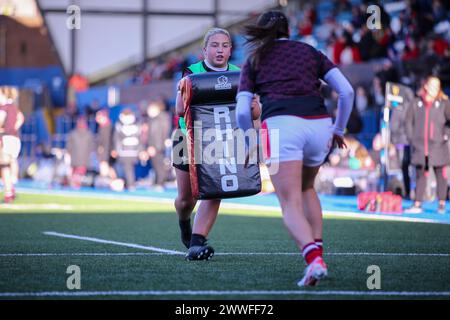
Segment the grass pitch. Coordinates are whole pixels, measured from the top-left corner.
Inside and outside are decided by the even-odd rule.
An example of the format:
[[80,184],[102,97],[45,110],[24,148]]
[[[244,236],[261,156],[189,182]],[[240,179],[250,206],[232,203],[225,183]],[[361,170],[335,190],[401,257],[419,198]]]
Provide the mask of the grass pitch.
[[[324,219],[324,256],[329,268],[329,277],[314,288],[300,288],[295,285],[302,275],[304,263],[293,241],[288,235],[279,212],[261,212],[249,210],[222,209],[209,239],[217,254],[211,261],[188,262],[184,260],[185,249],[180,241],[177,218],[170,203],[126,199],[20,194],[15,205],[0,205],[0,299],[36,298],[47,299],[71,298],[116,299],[304,299],[450,299],[450,226],[437,224],[339,219]],[[69,290],[65,284],[69,276],[66,272],[69,265],[78,265],[81,271],[81,290]],[[381,272],[381,290],[369,290],[367,286],[367,267],[377,265]],[[59,235],[44,234],[50,231]]]

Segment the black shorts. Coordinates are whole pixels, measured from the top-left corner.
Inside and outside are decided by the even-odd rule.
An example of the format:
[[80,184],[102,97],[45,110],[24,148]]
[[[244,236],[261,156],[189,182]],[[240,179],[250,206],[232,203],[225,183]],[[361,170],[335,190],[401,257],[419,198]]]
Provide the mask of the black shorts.
[[187,155],[185,157],[184,150],[187,150],[187,139],[185,135],[175,135],[172,139],[172,163],[173,167],[186,172],[189,172],[189,161]]

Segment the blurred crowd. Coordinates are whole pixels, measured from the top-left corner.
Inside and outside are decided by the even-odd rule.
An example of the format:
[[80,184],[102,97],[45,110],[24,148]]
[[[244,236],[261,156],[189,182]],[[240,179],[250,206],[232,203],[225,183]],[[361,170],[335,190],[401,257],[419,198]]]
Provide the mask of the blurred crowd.
[[[450,40],[449,6],[444,0],[414,0],[394,2],[385,1],[380,7],[381,28],[369,29],[367,8],[374,1],[352,0],[336,0],[332,1],[320,1],[314,5],[308,3],[289,6],[285,10],[290,20],[291,37],[310,44],[322,51],[335,63],[343,68],[356,65],[370,64],[375,72],[369,83],[352,82],[355,89],[355,103],[347,129],[347,150],[330,154],[329,165],[335,168],[339,167],[355,171],[379,172],[381,143],[378,132],[385,100],[386,83],[391,82],[407,85],[414,93],[422,87],[427,75],[433,74],[441,80],[443,92],[450,89]],[[162,190],[167,182],[173,180],[170,162],[170,135],[177,121],[170,100],[164,101],[160,99],[136,103],[135,107],[123,107],[118,117],[112,116],[110,108],[94,100],[80,112],[75,93],[89,90],[89,81],[81,74],[74,74],[69,80],[68,102],[65,112],[71,129],[64,135],[62,147],[52,150],[42,145],[41,159],[31,165],[27,164],[24,176],[77,188],[84,185],[110,188],[114,190],[133,190],[143,182],[157,190]],[[175,51],[167,55],[146,61],[135,67],[131,74],[121,85],[125,86],[146,85],[162,80],[172,80],[187,66],[202,59],[200,52],[183,53]],[[336,112],[338,97],[327,86],[323,86],[326,107],[332,115]],[[237,28],[229,30],[233,33],[233,52],[242,52],[244,42]],[[396,148],[389,148],[393,163],[398,160]],[[234,55],[235,63],[240,64],[245,55]],[[375,125],[368,131],[368,119]],[[363,189],[371,183],[367,177]]]
[[192,53],[187,55],[183,55],[179,52],[175,52],[170,54],[165,58],[154,59],[135,67],[132,77],[125,82],[125,85],[146,85],[154,81],[166,79],[172,79],[177,72],[180,72],[193,63],[201,59],[201,57]]
[[[371,61],[379,59],[389,59],[393,65],[402,62],[410,62],[421,57],[427,65],[432,67],[444,56],[449,56],[450,23],[448,18],[449,6],[444,0],[411,0],[396,2],[397,6],[389,6],[389,1],[383,1],[384,6],[374,1],[362,0],[335,0],[333,1],[321,1],[317,4],[306,3],[300,8],[294,7],[286,9],[290,20],[291,38],[304,41],[325,52],[332,61],[341,66]],[[155,80],[172,79],[175,73],[182,71],[185,67],[201,58],[198,52],[185,54],[174,52],[163,58],[154,59],[136,67],[131,78],[126,81],[127,84],[147,84]],[[369,5],[379,4],[380,12],[380,23],[379,28],[369,29],[367,22],[371,14],[366,11]],[[240,50],[241,41],[234,41],[234,51]],[[240,31],[238,27],[234,32],[237,36]],[[243,60],[244,56],[234,57]],[[244,61],[236,61],[238,65]]]
[[[108,108],[101,108],[94,113],[78,115],[75,120],[74,127],[67,135],[65,148],[56,148],[47,151],[47,155],[42,163],[39,163],[33,172],[28,174],[38,180],[43,180],[51,184],[67,185],[76,188],[83,186],[109,188],[116,191],[129,190],[135,190],[138,185],[137,180],[137,175],[148,180],[147,186],[151,187],[156,191],[163,191],[165,182],[170,174],[170,164],[166,154],[167,140],[170,136],[172,125],[170,114],[166,109],[166,104],[160,100],[155,100],[147,103],[142,113],[132,108],[122,108],[118,117],[114,122],[111,117]],[[144,174],[139,173],[138,166]],[[53,159],[49,163],[48,158]]]
[[[449,46],[448,42],[449,26],[447,13],[449,9],[443,0],[413,0],[396,2],[397,7],[389,6],[389,1],[383,1],[383,5],[373,1],[362,1],[337,0],[327,2],[323,2],[317,6],[310,4],[305,4],[302,10],[289,11],[291,29],[294,38],[301,39],[322,48],[324,43],[327,54],[335,63],[344,65],[363,62],[379,58],[388,58],[393,61],[414,59],[422,55],[429,55],[444,56]],[[380,10],[380,25],[372,27],[369,18],[372,12],[368,13],[368,6],[377,5]]]

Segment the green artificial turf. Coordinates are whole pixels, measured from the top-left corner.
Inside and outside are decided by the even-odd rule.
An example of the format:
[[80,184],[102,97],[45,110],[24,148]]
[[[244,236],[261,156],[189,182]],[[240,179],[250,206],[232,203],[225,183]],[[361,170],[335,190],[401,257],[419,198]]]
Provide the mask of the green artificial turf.
[[[300,288],[296,286],[305,266],[300,254],[283,255],[279,253],[297,253],[298,249],[286,231],[279,213],[261,213],[249,210],[228,209],[221,211],[209,239],[217,254],[211,261],[186,262],[182,254],[174,255],[110,244],[51,236],[42,232],[48,231],[177,251],[181,253],[186,251],[180,241],[177,218],[170,203],[165,204],[146,201],[21,194],[16,203],[18,208],[3,205],[0,210],[0,299],[14,299],[4,293],[64,292],[71,294],[77,291],[66,288],[67,266],[76,265],[81,269],[81,292],[107,292],[120,291],[122,295],[94,295],[83,298],[182,299],[392,299],[416,298],[449,299],[450,295],[424,296],[385,295],[375,296],[360,294],[367,292],[368,266],[375,265],[381,267],[381,292],[450,292],[450,256],[423,256],[375,255],[371,253],[450,253],[450,225],[401,222],[324,219],[325,260],[329,268],[329,277],[314,288]],[[275,290],[283,294],[237,294],[241,292]],[[50,297],[27,296],[26,298],[80,298],[55,294]],[[341,294],[312,295],[311,292],[346,291]],[[62,254],[58,255],[37,256],[17,255],[24,254]],[[219,291],[217,294],[202,294],[197,291]],[[290,293],[298,290],[306,291],[306,294]],[[171,291],[182,291],[177,294],[163,294]],[[121,253],[138,253],[135,255],[117,255]],[[38,206],[55,204],[53,208]],[[264,255],[253,255],[248,253],[264,253]],[[223,291],[236,291],[232,295]],[[63,211],[56,204],[65,206]],[[123,291],[135,292],[127,295]],[[145,295],[142,291],[153,292]]]

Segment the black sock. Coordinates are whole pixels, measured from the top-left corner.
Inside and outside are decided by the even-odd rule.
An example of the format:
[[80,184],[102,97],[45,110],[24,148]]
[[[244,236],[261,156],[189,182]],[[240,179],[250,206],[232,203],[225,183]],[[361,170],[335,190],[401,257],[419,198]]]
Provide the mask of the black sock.
[[192,234],[192,236],[190,246],[203,246],[206,242],[207,241],[206,239],[203,235],[197,234]]
[[191,226],[191,221],[189,217],[187,220],[179,220],[179,225],[181,229],[181,230],[185,230],[190,228]]

